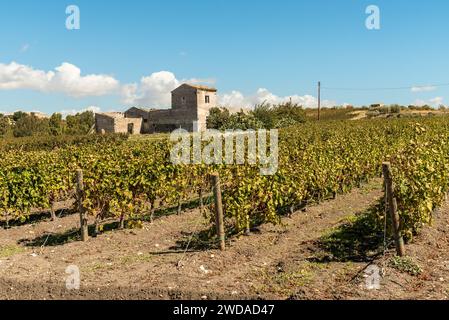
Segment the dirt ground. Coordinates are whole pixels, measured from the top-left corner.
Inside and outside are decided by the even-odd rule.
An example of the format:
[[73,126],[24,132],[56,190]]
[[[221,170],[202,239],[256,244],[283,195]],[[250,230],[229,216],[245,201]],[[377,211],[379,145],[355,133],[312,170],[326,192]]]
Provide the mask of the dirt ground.
[[354,117],[349,120],[359,120],[364,119],[368,116],[366,116],[367,111],[363,110],[359,110],[361,111],[355,111],[350,114]]
[[[433,225],[424,229],[421,235],[406,247],[411,262],[399,262],[393,266],[394,252],[390,249],[385,255],[366,244],[370,239],[359,238],[350,228],[343,227],[354,221],[354,217],[368,210],[382,195],[378,179],[350,193],[308,208],[306,212],[301,211],[283,219],[283,225],[262,225],[249,235],[231,239],[225,252],[221,252],[202,242],[196,235],[210,226],[197,209],[184,211],[182,215],[170,214],[161,215],[152,223],[145,223],[141,229],[109,230],[83,244],[74,230],[80,221],[76,214],[64,214],[54,222],[47,219],[37,219],[31,223],[0,230],[0,299],[445,299],[449,297],[449,204],[444,205],[436,214]],[[80,269],[81,286],[79,290],[67,290],[66,285],[66,267],[75,265]],[[366,285],[367,275],[373,269],[379,271],[379,289],[369,290]]]
[[[428,116],[429,114],[434,115],[444,115],[448,112],[447,111],[435,110],[430,110],[432,111],[426,110],[402,110],[401,113],[402,116],[412,115],[419,116]],[[350,120],[359,120],[366,119],[367,117],[367,110],[356,110],[358,111],[351,112],[350,115],[353,116]]]

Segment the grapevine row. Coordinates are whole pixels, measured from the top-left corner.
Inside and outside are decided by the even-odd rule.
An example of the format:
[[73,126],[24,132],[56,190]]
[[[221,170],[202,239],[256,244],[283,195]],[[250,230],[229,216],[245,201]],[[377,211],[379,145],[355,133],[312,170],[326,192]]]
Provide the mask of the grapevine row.
[[165,140],[143,141],[94,141],[90,144],[70,145],[51,151],[28,151],[6,150],[0,151],[0,212],[9,219],[26,219],[33,208],[49,208],[52,202],[66,199],[74,193],[76,169],[81,168],[84,174],[85,194],[84,206],[91,217],[98,221],[112,216],[124,221],[131,218],[141,219],[143,214],[154,213],[158,206],[176,205],[209,192],[208,174],[215,171],[219,172],[222,180],[224,210],[228,225],[232,223],[237,232],[242,232],[254,224],[267,222],[278,223],[282,214],[287,213],[311,202],[319,201],[329,196],[348,191],[361,183],[381,174],[381,163],[386,160],[392,161],[396,197],[404,231],[411,234],[417,231],[422,224],[430,221],[431,213],[444,199],[444,195],[449,189],[449,148],[446,143],[449,137],[449,123],[445,117],[429,119],[424,119],[419,122],[403,119],[312,123],[280,130],[279,142],[279,169],[273,176],[261,176],[259,165],[174,165],[170,160],[171,142]]

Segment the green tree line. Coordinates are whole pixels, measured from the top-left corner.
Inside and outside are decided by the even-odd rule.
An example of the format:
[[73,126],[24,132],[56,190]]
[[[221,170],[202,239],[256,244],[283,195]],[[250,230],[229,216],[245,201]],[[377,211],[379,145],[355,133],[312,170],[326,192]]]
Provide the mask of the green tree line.
[[272,105],[268,103],[257,104],[254,109],[246,111],[242,109],[236,113],[231,113],[226,107],[220,107],[212,108],[206,121],[209,129],[225,130],[230,129],[239,129],[243,130],[252,129],[271,129],[291,126],[306,122],[306,113],[302,106],[289,102],[284,104]]
[[26,113],[21,111],[17,111],[11,115],[6,115],[0,114],[0,137],[18,137],[41,136],[81,135],[87,134],[95,122],[94,112],[89,111],[79,113],[75,115],[68,115],[64,120],[60,113],[55,113],[49,118],[38,117],[35,113]]

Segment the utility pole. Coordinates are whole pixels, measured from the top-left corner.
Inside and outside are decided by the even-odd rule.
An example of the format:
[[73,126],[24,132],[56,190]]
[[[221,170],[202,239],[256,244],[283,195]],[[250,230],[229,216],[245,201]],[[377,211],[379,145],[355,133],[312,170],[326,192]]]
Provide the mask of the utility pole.
[[319,80],[318,85],[318,121],[320,120],[321,98],[321,83]]

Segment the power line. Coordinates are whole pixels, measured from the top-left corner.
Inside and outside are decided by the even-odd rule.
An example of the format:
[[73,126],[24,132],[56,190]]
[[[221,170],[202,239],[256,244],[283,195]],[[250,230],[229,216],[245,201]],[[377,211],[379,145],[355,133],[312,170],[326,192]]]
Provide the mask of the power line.
[[400,87],[390,87],[368,88],[352,88],[346,87],[348,88],[338,87],[322,87],[320,88],[326,90],[343,91],[377,91],[398,90],[410,90],[417,89],[418,92],[420,88],[421,89],[432,88],[444,87],[449,86],[449,83],[441,83],[443,84],[425,85],[408,86]]

